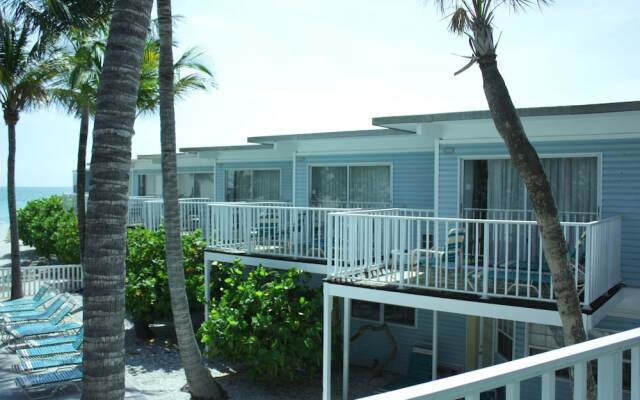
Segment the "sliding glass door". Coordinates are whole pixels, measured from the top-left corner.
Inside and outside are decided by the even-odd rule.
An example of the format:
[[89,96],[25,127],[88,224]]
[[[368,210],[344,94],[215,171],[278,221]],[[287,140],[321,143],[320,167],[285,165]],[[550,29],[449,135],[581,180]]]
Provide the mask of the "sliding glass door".
[[310,170],[310,197],[309,202],[312,207],[320,207],[379,208],[391,206],[391,167],[387,165],[356,165],[346,166],[313,166]]
[[[486,160],[464,160],[462,181],[462,216],[469,218],[507,219],[534,219],[532,213],[525,185],[509,159],[490,159]],[[562,219],[566,221],[588,221],[597,218],[598,210],[598,157],[566,157],[564,158],[541,158],[542,163],[550,183],[555,200]]]
[[180,198],[206,198],[213,199],[214,181],[214,173],[178,173],[178,192]]
[[226,172],[226,191],[225,197],[226,201],[280,201],[280,170],[256,170],[246,169],[244,170],[230,170]]

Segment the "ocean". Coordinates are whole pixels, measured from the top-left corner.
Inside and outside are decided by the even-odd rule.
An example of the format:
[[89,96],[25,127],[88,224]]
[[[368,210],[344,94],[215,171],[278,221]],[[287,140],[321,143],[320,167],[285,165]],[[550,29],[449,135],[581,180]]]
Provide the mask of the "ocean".
[[[54,195],[72,193],[72,187],[16,187],[16,203],[18,209],[26,205],[27,202],[31,200],[48,197]],[[7,196],[7,187],[0,187],[0,224],[8,224],[9,222]]]

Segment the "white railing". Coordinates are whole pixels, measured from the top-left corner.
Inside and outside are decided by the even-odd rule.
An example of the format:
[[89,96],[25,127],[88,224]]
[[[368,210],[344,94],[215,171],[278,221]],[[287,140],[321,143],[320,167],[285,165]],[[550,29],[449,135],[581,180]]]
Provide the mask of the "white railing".
[[129,196],[128,205],[128,211],[127,220],[129,226],[140,225],[144,225],[144,213],[143,206],[146,201],[157,200],[159,197],[151,196]]
[[528,379],[537,378],[541,379],[541,400],[552,400],[556,398],[556,371],[568,368],[572,369],[573,383],[573,400],[582,400],[587,398],[587,372],[589,363],[596,359],[597,365],[597,381],[596,394],[598,400],[623,399],[623,352],[627,351],[631,352],[629,399],[640,400],[640,328],[631,330],[555,350],[438,380],[364,398],[360,400],[451,400],[456,399],[477,400],[481,398],[481,394],[500,388],[505,388],[507,400],[521,399],[520,383]]
[[[179,206],[181,226],[181,232],[192,232],[200,228],[205,233],[208,210],[206,204],[211,201],[209,198],[183,198],[179,200]],[[142,225],[148,229],[157,230],[164,223],[164,203],[162,199],[145,200],[142,204]]]
[[[65,291],[70,292],[80,290],[83,284],[82,265],[50,265],[46,266],[33,266],[21,267],[23,290],[25,296],[34,296],[42,283],[47,283],[61,292]],[[11,294],[11,268],[0,268],[0,298],[9,298]]]
[[[464,292],[489,297],[514,297],[550,301],[554,301],[553,282],[545,259],[537,221],[487,220],[431,217],[429,213],[418,215],[411,211],[389,209],[381,211],[340,212],[331,214],[329,223],[328,270],[331,277],[353,281],[376,282],[408,287]],[[620,221],[618,217],[589,223],[563,222],[562,226],[567,242],[569,257],[581,302],[588,305],[620,281]]]
[[284,205],[272,205],[260,203],[209,203],[210,230],[209,247],[219,250],[255,254],[322,260],[326,259],[326,245],[328,241],[327,224],[329,212],[343,211],[345,209],[325,208],[296,207]]
[[[494,209],[472,208],[464,208],[462,212],[462,218],[471,219],[492,219],[507,220],[530,221],[535,221],[535,213],[533,210],[511,209]],[[559,211],[559,217],[562,222],[591,222],[599,219],[599,214],[596,212],[585,212]]]

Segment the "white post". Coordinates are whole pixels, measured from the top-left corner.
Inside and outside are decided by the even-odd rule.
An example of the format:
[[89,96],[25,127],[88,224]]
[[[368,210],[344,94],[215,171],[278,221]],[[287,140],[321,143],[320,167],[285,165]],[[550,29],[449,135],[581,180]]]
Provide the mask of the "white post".
[[585,255],[585,266],[584,289],[584,304],[585,308],[590,308],[591,300],[591,287],[592,283],[591,279],[592,275],[592,270],[594,266],[592,262],[592,248],[593,244],[591,224],[586,227],[587,232],[586,232]]
[[[481,298],[486,299],[488,298],[488,288],[489,266],[489,224],[486,222],[484,222],[483,252],[483,259],[482,286],[482,294]],[[496,279],[496,277],[493,278]]]
[[433,202],[434,208],[434,217],[439,217],[439,163],[440,141],[440,137],[434,137],[434,198]]
[[292,178],[292,204],[295,208],[296,204],[296,167],[297,151],[293,151],[292,159],[293,157],[292,165],[293,169]]
[[506,387],[506,400],[519,400],[520,398],[520,382],[516,382],[514,383],[509,383]]
[[542,400],[555,400],[555,386],[556,380],[555,375],[555,371],[550,371],[552,372],[547,372],[542,375],[542,397],[541,395]]
[[343,370],[342,393],[342,400],[348,400],[349,376],[349,369],[350,347],[350,331],[351,313],[350,311],[351,299],[345,297],[343,300],[344,305],[343,322]]
[[437,379],[438,353],[438,312],[433,310],[432,327],[432,381]]
[[598,359],[598,366],[597,379],[598,383],[597,388],[597,399],[622,400],[622,353],[614,353],[614,354],[603,356]]
[[332,296],[327,293],[327,283],[323,283],[323,288],[323,379],[322,400],[331,400],[331,326],[332,304]]
[[582,400],[587,398],[587,364],[584,362],[574,365],[574,381],[573,400]]

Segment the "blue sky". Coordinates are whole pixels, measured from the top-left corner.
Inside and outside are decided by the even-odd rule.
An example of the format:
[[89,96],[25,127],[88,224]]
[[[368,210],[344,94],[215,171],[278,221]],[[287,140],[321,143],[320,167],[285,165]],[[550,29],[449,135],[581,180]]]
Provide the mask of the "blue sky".
[[[369,128],[372,117],[381,116],[486,109],[480,74],[476,66],[456,78],[452,74],[466,62],[453,54],[469,54],[466,40],[448,33],[446,22],[431,3],[421,0],[191,0],[174,3],[175,13],[184,17],[177,27],[176,35],[182,49],[196,45],[206,53],[205,60],[215,72],[218,89],[207,93],[194,94],[177,104],[178,146],[193,146],[243,144],[248,136]],[[564,0],[540,11],[535,8],[525,13],[500,12],[496,18],[496,32],[502,32],[498,53],[499,66],[517,106],[524,107],[640,100],[640,85],[638,41],[640,34],[640,1]],[[69,186],[76,161],[78,122],[56,109],[23,114],[18,125],[16,181],[19,186]],[[143,117],[136,121],[133,154],[159,153],[159,123],[156,117]],[[6,133],[0,145],[0,170],[6,171]],[[1,173],[0,185],[6,184],[6,175]]]

